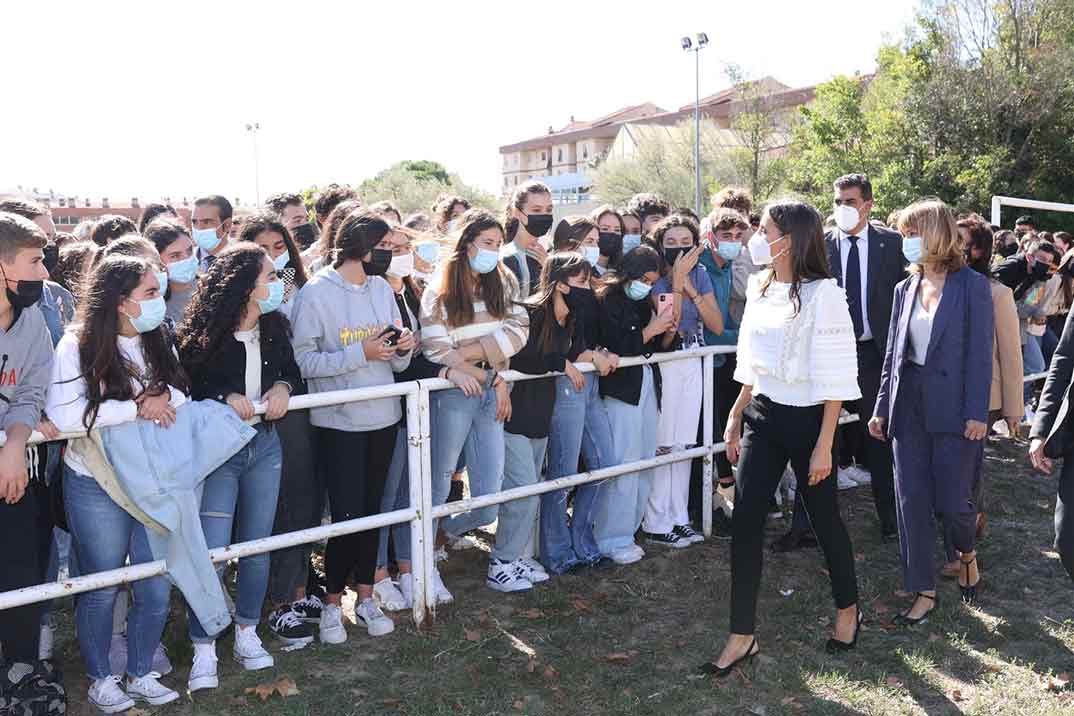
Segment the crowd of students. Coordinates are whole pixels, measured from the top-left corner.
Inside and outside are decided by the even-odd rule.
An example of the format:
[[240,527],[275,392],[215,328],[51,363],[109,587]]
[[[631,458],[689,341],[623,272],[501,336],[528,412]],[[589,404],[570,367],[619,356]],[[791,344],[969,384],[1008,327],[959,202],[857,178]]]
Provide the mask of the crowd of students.
[[[410,608],[414,592],[408,525],[332,538],[326,545],[321,585],[307,545],[239,559],[235,589],[222,588],[204,553],[212,548],[315,526],[400,509],[408,505],[408,445],[400,398],[388,398],[288,412],[290,396],[438,377],[457,386],[431,394],[433,506],[460,498],[463,473],[472,497],[687,449],[700,442],[704,378],[700,359],[623,367],[620,359],[722,344],[739,348],[714,360],[716,418],[728,450],[717,459],[716,536],[732,539],[731,634],[724,651],[703,670],[722,676],[760,650],[754,634],[764,525],[782,483],[795,504],[792,529],[772,547],[785,552],[818,541],[827,559],[838,614],[828,650],[852,649],[860,622],[853,552],[837,504],[837,484],[872,482],[881,536],[900,543],[906,588],[917,596],[897,621],[908,626],[926,620],[937,599],[932,543],[938,514],[964,601],[973,602],[981,586],[974,545],[983,530],[982,443],[990,428],[1010,434],[1034,413],[1022,375],[1043,370],[1057,348],[1074,289],[1071,235],[1038,233],[1024,216],[1011,234],[931,200],[915,203],[884,224],[870,220],[873,187],[857,173],[835,180],[832,217],[796,200],[773,202],[757,214],[743,189],[724,189],[704,219],[651,194],[556,221],[549,187],[531,180],[513,190],[501,218],[456,196],[442,195],[429,213],[404,217],[388,201],[366,206],[351,188],[332,185],[318,194],[311,216],[298,194],[277,194],[259,212],[242,216],[219,194],[198,198],[188,224],[169,204],[150,204],[138,223],[110,215],[60,235],[46,208],[21,199],[0,202],[0,428],[0,532],[22,548],[0,556],[0,592],[55,579],[60,554],[69,551],[69,572],[85,574],[168,557],[171,575],[93,591],[76,599],[77,633],[93,704],[107,714],[179,698],[161,679],[173,668],[160,644],[174,583],[187,601],[193,658],[187,686],[191,692],[218,686],[216,641],[234,621],[233,656],[249,671],[274,665],[260,638],[268,631],[288,644],[347,641],[342,594],[356,590],[355,621],[375,637],[394,631],[388,612]],[[521,592],[560,574],[641,560],[648,549],[682,549],[701,542],[701,461],[679,463],[453,515],[438,524],[437,561],[496,521],[486,585],[500,592]],[[1,699],[46,702],[64,693],[50,661],[53,636],[47,605],[0,610]],[[194,435],[213,435],[193,465],[176,466]],[[90,430],[89,437],[27,446],[33,428],[47,436]],[[543,377],[510,385],[498,374],[507,368]],[[455,599],[434,568],[436,603]],[[836,430],[847,410],[863,419]],[[1034,443],[1036,465],[1046,467],[1042,445]]]

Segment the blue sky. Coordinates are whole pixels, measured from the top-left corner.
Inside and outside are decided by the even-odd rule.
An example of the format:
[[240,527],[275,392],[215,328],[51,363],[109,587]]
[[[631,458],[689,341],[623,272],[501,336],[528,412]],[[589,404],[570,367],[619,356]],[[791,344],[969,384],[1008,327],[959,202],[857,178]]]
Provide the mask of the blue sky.
[[575,117],[587,120],[627,105],[650,100],[670,110],[693,100],[694,60],[679,48],[679,37],[704,30],[712,42],[702,53],[702,95],[727,86],[726,63],[740,64],[751,77],[770,75],[791,86],[815,84],[838,74],[873,71],[878,46],[901,38],[916,9],[914,0],[864,0],[850,5],[832,0],[727,2],[663,0],[659,2],[301,2],[63,2],[15,3],[7,8],[0,62],[11,80],[23,73],[25,96],[8,101],[0,117],[0,189],[21,185],[113,199],[222,193],[252,201],[254,192],[253,152],[245,122],[260,122],[261,194],[332,181],[356,183],[397,160],[425,158],[442,162],[466,180],[494,191],[500,186],[498,146],[538,135]]

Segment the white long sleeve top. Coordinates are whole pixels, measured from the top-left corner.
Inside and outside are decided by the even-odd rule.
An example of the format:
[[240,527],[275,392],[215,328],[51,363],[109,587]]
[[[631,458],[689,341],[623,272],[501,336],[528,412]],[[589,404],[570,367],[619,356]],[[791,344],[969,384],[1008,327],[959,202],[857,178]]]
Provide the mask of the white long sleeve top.
[[763,296],[761,290],[770,272],[766,270],[750,276],[747,292],[747,301],[739,335],[737,366],[734,377],[740,384],[752,386],[754,395],[764,395],[777,403],[794,406],[810,406],[833,400],[848,401],[862,398],[857,378],[857,361],[854,331],[845,292],[833,278],[802,283],[800,287],[800,308],[797,313],[790,298],[790,284],[773,281]]
[[[62,432],[75,432],[84,430],[83,417],[87,404],[85,379],[81,377],[82,371],[80,363],[77,334],[69,331],[61,339],[56,348],[53,370],[53,377],[46,400],[46,413],[50,419]],[[132,421],[137,418],[138,405],[132,400],[106,400],[100,404],[94,427],[103,427]],[[140,335],[131,337],[119,336],[117,340],[120,351],[124,358],[144,376],[147,370]],[[79,474],[88,475],[89,471],[81,457],[69,446],[65,453],[65,463]],[[175,388],[169,386],[171,395],[170,404],[177,408],[188,400],[187,396]],[[149,382],[131,378],[136,394]]]

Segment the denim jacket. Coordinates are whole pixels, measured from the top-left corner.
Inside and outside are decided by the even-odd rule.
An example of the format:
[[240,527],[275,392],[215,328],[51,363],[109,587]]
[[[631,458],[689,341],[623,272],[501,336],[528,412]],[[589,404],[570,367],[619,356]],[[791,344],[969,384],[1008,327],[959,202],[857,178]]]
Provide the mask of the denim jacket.
[[95,430],[105,457],[104,466],[94,465],[93,476],[110,495],[108,480],[138,509],[128,511],[148,526],[147,533],[154,559],[166,559],[169,574],[208,633],[215,634],[227,627],[231,620],[219,578],[210,559],[200,520],[201,494],[204,480],[255,436],[257,432],[242,421],[230,407],[210,400],[184,403],[176,410],[176,424],[166,429],[143,419]]

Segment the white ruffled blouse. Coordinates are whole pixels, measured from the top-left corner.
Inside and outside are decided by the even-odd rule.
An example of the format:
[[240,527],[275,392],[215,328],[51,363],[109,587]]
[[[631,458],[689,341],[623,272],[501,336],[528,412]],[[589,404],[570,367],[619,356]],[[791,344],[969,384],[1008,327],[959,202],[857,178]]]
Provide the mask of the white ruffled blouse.
[[754,395],[764,395],[777,403],[795,406],[808,406],[836,400],[849,401],[862,398],[857,378],[857,361],[854,331],[845,292],[834,279],[816,280],[800,284],[800,309],[796,314],[790,298],[790,284],[773,281],[763,296],[760,290],[768,276],[767,270],[750,276],[747,292],[747,301],[739,335],[737,363],[734,379],[744,385],[752,385]]

